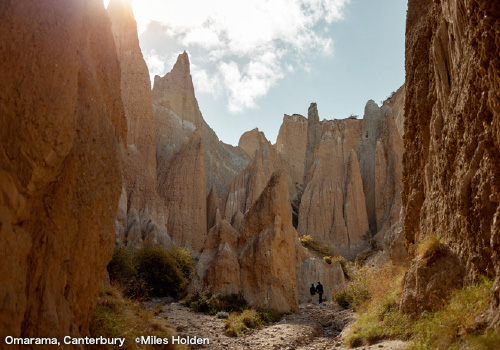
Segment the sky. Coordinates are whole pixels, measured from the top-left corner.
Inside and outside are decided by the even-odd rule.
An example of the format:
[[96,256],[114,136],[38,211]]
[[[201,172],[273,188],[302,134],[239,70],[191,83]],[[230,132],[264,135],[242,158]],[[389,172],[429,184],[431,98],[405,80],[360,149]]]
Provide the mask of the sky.
[[342,119],[354,114],[362,117],[366,102],[371,99],[379,103],[404,83],[404,39],[407,2],[403,0],[190,0],[133,0],[132,4],[138,27],[140,45],[151,75],[165,75],[173,66],[178,55],[186,50],[189,55],[195,92],[203,117],[224,142],[236,145],[242,133],[257,127],[274,143],[285,113],[306,115],[311,102],[317,102],[320,119]]

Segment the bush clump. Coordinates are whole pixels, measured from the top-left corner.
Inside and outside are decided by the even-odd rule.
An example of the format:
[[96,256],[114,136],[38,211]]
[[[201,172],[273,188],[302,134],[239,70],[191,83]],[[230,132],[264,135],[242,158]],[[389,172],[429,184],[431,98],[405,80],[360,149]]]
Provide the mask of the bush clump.
[[141,248],[135,254],[131,251],[124,247],[116,247],[112,259],[107,268],[110,276],[111,284],[120,285],[127,296],[137,299],[149,296],[163,297],[168,296],[179,298],[183,297],[186,293],[194,266],[193,260],[188,252],[180,247],[165,249],[160,245],[149,242],[145,242]]
[[283,314],[277,312],[272,310],[245,309],[241,314],[235,313],[231,313],[227,320],[225,321],[225,325],[226,333],[230,336],[236,337],[245,332],[246,330],[256,328],[267,326],[268,324],[279,321],[282,318]]
[[332,294],[332,299],[340,306],[346,309],[351,309],[356,310],[366,301],[370,299],[370,293],[369,289],[368,280],[366,276],[367,268],[358,267],[354,269],[349,269],[349,280],[344,290]]
[[181,302],[182,305],[190,308],[194,312],[202,312],[211,315],[215,315],[219,312],[241,312],[247,308],[247,304],[242,294],[234,294],[224,295],[213,293],[212,289],[210,288],[200,292],[195,292],[184,298]]

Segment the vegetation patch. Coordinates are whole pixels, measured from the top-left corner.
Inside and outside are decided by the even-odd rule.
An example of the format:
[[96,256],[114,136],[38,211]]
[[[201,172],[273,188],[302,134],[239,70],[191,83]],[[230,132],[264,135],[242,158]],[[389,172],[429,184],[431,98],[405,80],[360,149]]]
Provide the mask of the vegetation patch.
[[115,248],[111,262],[108,265],[108,270],[112,284],[121,286],[125,294],[130,297],[135,299],[139,299],[151,296],[161,297],[170,296],[176,298],[182,298],[186,293],[187,287],[190,283],[192,272],[194,269],[194,262],[188,251],[178,247],[166,249],[160,245],[149,242],[145,242],[141,248],[135,253],[124,247],[119,247]]
[[369,345],[379,340],[387,338],[409,339],[412,328],[412,322],[409,316],[400,312],[398,307],[402,289],[402,283],[404,275],[404,269],[389,264],[376,271],[365,267],[357,269],[355,275],[355,283],[349,283],[351,289],[350,293],[351,299],[355,300],[349,305],[359,313],[356,321],[346,339],[346,344],[351,347],[355,347],[363,345]]
[[[486,331],[484,317],[490,299],[493,282],[486,278],[453,292],[451,299],[442,310],[430,313],[424,312],[419,319],[414,319],[399,310],[399,302],[402,291],[402,284],[405,271],[401,268],[389,264],[376,271],[365,268],[359,268],[355,270],[354,277],[348,284],[346,291],[333,296],[339,305],[355,309],[358,314],[356,321],[346,338],[346,344],[350,347],[356,347],[364,345],[370,345],[382,339],[395,339],[408,340],[410,345],[406,350],[430,350],[459,349],[480,350],[493,349],[499,344],[500,336],[498,332]],[[439,244],[431,244],[426,250],[439,247]]]
[[236,337],[243,333],[249,329],[257,328],[266,326],[271,323],[277,322],[282,318],[283,314],[277,312],[272,310],[267,310],[247,309],[240,313],[231,313],[228,318],[225,322],[225,328],[228,335]]
[[[185,347],[170,344],[160,345],[142,345],[135,342],[136,338],[144,335],[153,336],[160,338],[169,338],[175,333],[165,320],[154,318],[154,313],[143,308],[139,302],[133,301],[123,296],[122,292],[116,287],[108,287],[102,289],[97,300],[97,304],[91,319],[90,326],[90,337],[125,337],[123,349],[133,350],[137,349],[162,349],[166,350],[185,349]],[[99,350],[115,349],[113,345],[101,345],[88,345],[88,349]]]
[[210,288],[200,292],[196,292],[189,295],[181,301],[181,305],[188,307],[194,312],[199,312],[211,315],[215,315],[219,312],[241,312],[247,308],[247,304],[242,294],[234,294],[224,295],[213,293],[212,289]]
[[326,243],[319,240],[314,239],[311,235],[304,235],[300,237],[299,236],[299,240],[304,247],[310,250],[314,253],[319,257],[322,258],[325,256],[339,256],[338,252],[335,251],[332,246]]
[[498,347],[500,336],[498,332],[486,332],[484,318],[484,314],[488,306],[494,281],[484,278],[477,283],[465,287],[459,290],[453,292],[451,300],[442,310],[431,313],[425,313],[416,321],[413,334],[411,338],[412,344],[408,350],[415,350],[434,349],[438,350],[445,349],[468,349],[472,350],[487,349],[493,349],[496,347],[488,347],[490,343],[497,341],[496,346]]
[[356,310],[365,302],[370,299],[371,295],[369,288],[367,276],[368,267],[356,267],[352,266],[348,268],[346,263],[346,268],[344,268],[344,275],[348,270],[348,282],[345,289],[336,293],[332,293],[332,300],[336,302],[340,306],[346,309],[351,309]]

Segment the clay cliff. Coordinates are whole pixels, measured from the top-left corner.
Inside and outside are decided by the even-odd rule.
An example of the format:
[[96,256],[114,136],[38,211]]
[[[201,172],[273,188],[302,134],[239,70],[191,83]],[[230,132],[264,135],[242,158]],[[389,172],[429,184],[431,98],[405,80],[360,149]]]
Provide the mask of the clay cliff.
[[330,292],[343,286],[344,282],[342,270],[338,264],[330,265],[318,259],[312,259],[300,244],[291,220],[292,212],[289,199],[287,175],[279,171],[273,174],[257,199],[250,207],[238,225],[232,225],[225,219],[220,220],[209,232],[205,247],[197,264],[195,280],[193,288],[198,289],[212,286],[215,292],[225,294],[242,292],[247,302],[251,305],[274,309],[283,312],[298,312],[298,302],[305,302],[310,299],[308,287],[312,282],[322,281],[326,290]]
[[283,165],[283,170],[288,174],[289,182],[290,197],[297,213],[300,202],[300,197],[304,189],[304,170],[306,158],[308,127],[308,119],[300,115],[296,114],[290,116],[285,114],[278,135],[275,147]]
[[86,335],[90,319],[112,250],[115,237],[115,217],[122,185],[119,147],[125,147],[127,126],[120,92],[120,69],[109,19],[100,0],[75,0],[62,7],[59,1],[19,1],[2,3],[0,27],[1,50],[0,83],[0,237],[0,275],[2,283],[0,290],[0,337],[57,337]]
[[249,158],[244,150],[222,143],[204,120],[200,111],[195,95],[190,70],[189,55],[185,52],[178,57],[172,70],[163,77],[155,76],[154,84],[152,92],[157,136],[157,172],[159,181],[163,176],[164,170],[168,165],[170,157],[179,150],[184,140],[196,129],[201,129],[205,151],[205,160],[206,194],[214,185],[219,196],[224,196],[228,189],[229,185],[237,173],[248,164]]
[[166,221],[168,216],[166,207],[157,193],[156,164],[156,134],[152,102],[149,72],[140,50],[137,32],[137,27],[132,10],[131,4],[122,0],[110,0],[107,10],[112,26],[112,30],[121,69],[121,90],[128,130],[126,148],[122,149],[122,163],[123,187],[116,221],[118,237],[117,241],[131,247],[138,247],[144,239],[155,241],[164,245],[170,244],[170,238],[167,233]]
[[[401,136],[397,130],[396,117],[401,118],[401,105],[393,104],[391,110],[388,100],[380,109],[374,101],[371,100],[366,104],[359,146],[357,151],[364,191],[370,230],[373,236],[379,232],[381,237],[388,229],[399,222],[401,207],[402,167],[401,163],[404,150]],[[395,94],[394,101],[400,95]]]
[[[500,100],[499,87],[500,65],[500,3],[492,1],[454,1],[444,0],[439,2],[410,0],[407,19],[406,46],[406,91],[404,141],[406,151],[403,161],[403,180],[404,232],[408,249],[413,253],[414,247],[428,235],[434,233],[446,243],[458,257],[457,269],[464,268],[466,281],[474,280],[481,275],[496,276],[491,309],[490,321],[498,326],[500,322],[500,166],[497,158],[500,153]],[[405,281],[405,294],[416,292],[412,282],[415,278],[411,273]],[[419,264],[420,260],[414,259],[412,266]]]
[[313,162],[306,177],[307,184],[302,197],[299,211],[298,234],[309,234],[317,239],[332,244],[343,256],[352,257],[366,246],[366,242],[363,237],[368,230],[368,223],[361,174],[356,153],[363,121],[349,119],[321,122],[322,134],[314,153]]
[[198,106],[190,73],[189,55],[185,52],[179,56],[171,72],[162,77],[156,76],[152,93],[156,134],[156,171],[158,183],[158,192],[167,207],[168,215],[167,233],[174,239],[174,243],[184,245],[196,255],[201,251],[207,232],[213,222],[216,208],[208,207],[211,211],[207,214],[207,196],[212,188],[216,189],[213,196],[224,196],[237,173],[248,164],[249,158],[244,150],[222,143],[204,120]]

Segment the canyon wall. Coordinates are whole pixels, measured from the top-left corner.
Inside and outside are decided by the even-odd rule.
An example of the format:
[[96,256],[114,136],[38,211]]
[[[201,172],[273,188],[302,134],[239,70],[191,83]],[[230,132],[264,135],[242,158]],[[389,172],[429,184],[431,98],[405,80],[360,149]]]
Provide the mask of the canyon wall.
[[[450,1],[410,0],[407,18],[406,45],[406,90],[404,140],[406,151],[403,162],[403,180],[404,230],[407,245],[410,251],[428,235],[435,234],[447,243],[458,257],[459,264],[465,269],[465,280],[473,280],[482,275],[496,277],[492,305],[491,322],[500,325],[500,194],[500,90],[500,3],[493,1]],[[405,293],[414,292],[410,277],[405,283]],[[413,265],[420,263],[414,260]]]
[[59,0],[36,1],[21,0],[0,4],[0,60],[0,122],[0,278],[0,338],[10,335],[16,337],[56,337],[85,335],[112,250],[115,237],[115,217],[122,186],[119,148],[125,146],[127,129],[120,89],[120,69],[109,19],[100,0],[74,0],[62,6]]
[[171,241],[167,231],[167,209],[157,192],[156,163],[156,133],[151,92],[151,86],[148,69],[141,52],[137,32],[137,26],[130,3],[122,0],[111,0],[107,9],[112,25],[112,30],[121,69],[121,90],[128,130],[126,147],[121,149],[123,186],[117,218],[117,242],[133,248],[138,248],[143,240],[152,240],[164,245],[169,245]]

